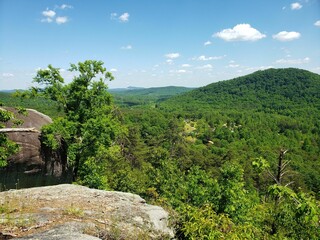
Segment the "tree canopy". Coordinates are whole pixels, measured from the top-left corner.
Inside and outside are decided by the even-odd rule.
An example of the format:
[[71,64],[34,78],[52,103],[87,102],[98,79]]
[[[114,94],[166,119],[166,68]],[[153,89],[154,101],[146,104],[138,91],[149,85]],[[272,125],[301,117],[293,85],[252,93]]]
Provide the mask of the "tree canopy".
[[111,73],[106,71],[101,61],[96,61],[89,60],[76,64],[71,64],[69,71],[74,74],[73,81],[67,84],[61,75],[59,69],[49,65],[47,69],[40,69],[33,81],[40,86],[33,87],[27,92],[23,92],[22,95],[37,96],[42,96],[58,103],[58,107],[62,109],[65,115],[54,120],[53,124],[46,126],[42,131],[44,143],[54,148],[58,148],[61,144],[65,144],[68,150],[68,160],[69,164],[73,169],[73,179],[87,186],[100,188],[105,187],[106,181],[104,171],[106,156],[110,155],[110,149],[115,148],[117,138],[120,134],[121,130],[119,120],[115,113],[111,95],[108,93],[106,81],[115,79]]

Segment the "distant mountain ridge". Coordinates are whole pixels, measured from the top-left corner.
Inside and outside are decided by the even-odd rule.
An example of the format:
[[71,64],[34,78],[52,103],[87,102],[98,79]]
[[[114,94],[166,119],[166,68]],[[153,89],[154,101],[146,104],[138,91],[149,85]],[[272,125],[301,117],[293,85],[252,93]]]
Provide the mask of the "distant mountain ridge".
[[163,87],[153,87],[149,88],[137,87],[119,88],[113,89],[109,89],[110,94],[111,93],[120,94],[141,95],[155,95],[159,96],[166,95],[174,95],[182,93],[187,92],[194,89],[194,88],[183,87],[177,86],[167,86]]
[[135,106],[150,105],[154,106],[156,103],[161,102],[174,96],[182,94],[194,89],[192,88],[173,86],[168,86],[166,87],[140,88],[133,88],[133,87],[122,89],[110,89],[109,91],[114,97],[116,104],[123,106],[128,106],[130,107]]
[[320,75],[304,70],[293,68],[287,68],[285,69],[269,69],[255,72],[251,74],[229,80],[213,83],[186,93],[169,99],[162,104],[165,106],[172,105],[190,108],[190,105],[199,105],[215,108],[225,108],[246,109],[250,108],[261,109],[271,109],[279,111],[283,109],[291,108],[303,105],[311,107],[320,107]]

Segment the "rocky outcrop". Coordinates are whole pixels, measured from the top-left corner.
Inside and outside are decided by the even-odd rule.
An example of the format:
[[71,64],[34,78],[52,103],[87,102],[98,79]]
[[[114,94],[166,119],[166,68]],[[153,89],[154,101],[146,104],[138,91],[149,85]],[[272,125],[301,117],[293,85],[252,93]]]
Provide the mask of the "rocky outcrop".
[[0,215],[0,232],[4,238],[53,240],[54,239],[75,239],[79,240],[92,239],[171,239],[173,236],[173,231],[168,226],[168,221],[169,215],[163,208],[147,204],[144,199],[137,195],[128,193],[107,191],[91,189],[82,186],[66,184],[61,185],[15,190],[0,193],[0,206],[4,209]]
[[17,113],[19,112],[12,108],[5,108],[9,111],[13,112],[17,119],[22,120],[22,124],[18,126],[14,125],[14,121],[7,122],[5,128],[13,128],[6,133],[10,140],[16,142],[19,146],[19,152],[8,159],[8,166],[0,169],[0,190],[5,189],[31,187],[56,184],[70,181],[70,175],[68,171],[67,162],[66,150],[63,146],[56,151],[52,151],[44,146],[40,141],[41,133],[41,129],[43,126],[52,122],[51,118],[33,109],[27,109],[27,114],[25,115]]

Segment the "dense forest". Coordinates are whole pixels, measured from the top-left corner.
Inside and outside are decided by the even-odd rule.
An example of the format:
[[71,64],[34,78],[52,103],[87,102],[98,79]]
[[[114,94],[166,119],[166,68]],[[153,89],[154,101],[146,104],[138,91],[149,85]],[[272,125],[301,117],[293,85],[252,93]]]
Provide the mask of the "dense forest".
[[[319,239],[320,159],[320,75],[298,69],[270,69],[256,72],[246,76],[211,84],[194,90],[181,88],[133,89],[126,91],[108,91],[105,81],[113,79],[100,62],[87,61],[71,65],[71,70],[78,73],[71,84],[65,84],[57,69],[50,66],[45,70],[40,70],[34,80],[43,87],[17,93],[18,97],[14,98],[6,92],[1,94],[1,103],[11,106],[33,107],[54,117],[54,123],[43,128],[43,140],[49,147],[57,148],[62,140],[67,144],[69,165],[73,168],[73,178],[76,183],[95,188],[134,192],[145,198],[151,203],[161,205],[171,212],[172,222],[178,239]],[[105,77],[96,80],[97,74]],[[2,145],[8,144],[3,140]]]
[[124,107],[130,106],[129,107],[145,105],[149,105],[150,107],[154,106],[158,103],[178,94],[184,93],[192,90],[192,88],[170,86],[167,87],[151,88],[134,88],[134,87],[115,89],[110,89],[109,92],[113,95],[116,106],[117,105]]

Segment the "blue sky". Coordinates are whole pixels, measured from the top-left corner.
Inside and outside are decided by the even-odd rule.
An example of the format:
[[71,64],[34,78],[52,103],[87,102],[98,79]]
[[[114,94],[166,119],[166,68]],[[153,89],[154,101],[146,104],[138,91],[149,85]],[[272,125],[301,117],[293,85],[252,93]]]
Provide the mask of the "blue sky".
[[272,67],[277,68],[296,67],[320,73],[320,0],[314,0],[200,0],[136,0],[69,0],[0,0],[0,89],[22,89],[30,87],[37,70],[50,64],[61,69],[61,73],[67,82],[72,80],[72,76],[67,70],[71,64],[89,59],[102,60],[106,68],[113,73],[116,79],[108,84],[110,88],[134,86],[145,87],[167,86],[172,85],[178,86],[197,87],[251,73],[258,70]]

